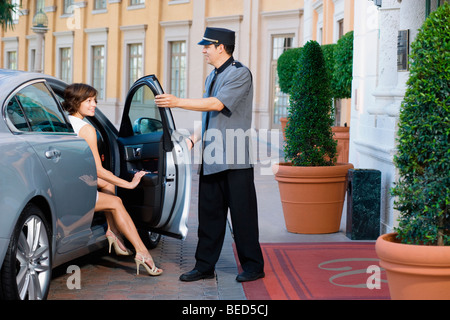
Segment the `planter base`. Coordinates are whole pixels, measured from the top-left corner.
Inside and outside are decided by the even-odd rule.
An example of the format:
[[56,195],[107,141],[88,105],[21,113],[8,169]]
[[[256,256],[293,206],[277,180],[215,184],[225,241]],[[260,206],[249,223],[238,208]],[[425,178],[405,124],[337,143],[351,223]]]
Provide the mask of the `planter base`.
[[376,250],[377,254],[380,259],[380,266],[386,270],[391,298],[395,300],[450,300],[450,247],[446,246],[434,246],[410,245],[398,243],[395,238],[396,234],[392,233],[383,235],[377,239],[376,246]]
[[349,169],[353,168],[352,164],[345,164],[341,163],[334,166],[326,167],[295,167],[288,164],[280,164],[273,167],[275,177],[279,184],[280,193],[287,230],[292,233],[313,234],[335,233],[339,231],[346,189],[347,175]]

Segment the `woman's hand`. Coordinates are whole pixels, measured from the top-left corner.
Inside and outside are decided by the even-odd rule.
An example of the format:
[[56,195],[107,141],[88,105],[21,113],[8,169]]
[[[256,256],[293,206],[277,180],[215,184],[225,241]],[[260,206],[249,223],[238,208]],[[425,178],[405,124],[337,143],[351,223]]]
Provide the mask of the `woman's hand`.
[[130,181],[130,185],[129,189],[133,189],[137,187],[140,182],[142,177],[148,172],[145,171],[140,171],[136,172],[131,182]]

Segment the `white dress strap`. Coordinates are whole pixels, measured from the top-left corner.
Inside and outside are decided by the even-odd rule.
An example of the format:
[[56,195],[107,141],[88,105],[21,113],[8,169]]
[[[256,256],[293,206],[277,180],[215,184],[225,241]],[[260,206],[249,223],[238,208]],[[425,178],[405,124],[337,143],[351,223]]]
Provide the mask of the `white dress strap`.
[[69,121],[70,121],[75,133],[78,135],[79,135],[79,130],[80,132],[81,128],[88,124],[88,123],[81,119],[71,115],[69,115]]

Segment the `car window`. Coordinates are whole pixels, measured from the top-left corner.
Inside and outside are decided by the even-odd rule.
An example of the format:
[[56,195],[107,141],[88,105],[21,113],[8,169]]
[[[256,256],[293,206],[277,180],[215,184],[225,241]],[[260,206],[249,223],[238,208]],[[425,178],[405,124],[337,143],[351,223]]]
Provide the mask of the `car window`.
[[20,131],[30,131],[27,120],[26,119],[23,111],[20,105],[15,96],[13,97],[12,97],[8,103],[6,111],[8,123],[15,127]]
[[137,89],[134,93],[128,115],[133,126],[133,135],[139,135],[154,132],[163,132],[163,127],[160,112],[158,108],[155,103],[155,97],[151,89],[148,86],[144,85]]
[[9,102],[7,106],[7,114],[10,121],[19,131],[46,132],[60,133],[71,132],[73,131],[66,122],[59,108],[57,103],[47,88],[44,83],[35,83],[20,90]]

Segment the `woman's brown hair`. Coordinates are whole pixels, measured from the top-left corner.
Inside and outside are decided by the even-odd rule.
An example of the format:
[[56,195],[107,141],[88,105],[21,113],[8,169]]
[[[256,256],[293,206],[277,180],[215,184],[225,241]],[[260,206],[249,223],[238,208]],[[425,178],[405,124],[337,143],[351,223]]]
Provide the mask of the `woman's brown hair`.
[[91,86],[86,84],[80,83],[75,83],[70,85],[65,89],[64,93],[64,97],[63,108],[71,115],[77,112],[82,102],[89,98],[97,96],[97,90]]

